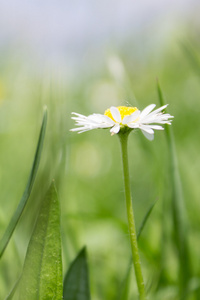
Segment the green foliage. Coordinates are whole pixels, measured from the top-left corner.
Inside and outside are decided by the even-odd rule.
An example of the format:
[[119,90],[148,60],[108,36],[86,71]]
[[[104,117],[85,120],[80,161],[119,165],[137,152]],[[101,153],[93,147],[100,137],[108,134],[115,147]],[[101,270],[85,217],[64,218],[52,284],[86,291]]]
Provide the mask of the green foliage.
[[[103,113],[109,106],[127,105],[136,106],[140,109],[151,103],[156,103],[158,91],[162,97],[161,89],[154,89],[155,77],[158,76],[164,90],[169,113],[175,116],[171,126],[166,126],[165,132],[157,131],[153,142],[148,142],[139,131],[135,130],[130,134],[129,143],[130,172],[133,203],[137,228],[151,203],[158,199],[148,222],[140,237],[139,246],[144,274],[149,300],[165,300],[180,299],[181,294],[188,300],[200,300],[199,280],[200,276],[199,256],[200,242],[199,238],[200,220],[199,216],[200,206],[199,198],[200,190],[199,180],[200,176],[199,101],[200,94],[199,77],[199,49],[184,43],[186,51],[172,39],[163,51],[154,48],[152,53],[148,48],[148,57],[144,55],[145,47],[137,54],[130,45],[125,44],[126,50],[116,57],[124,68],[122,74],[110,74],[106,58],[99,69],[96,65],[95,70],[87,66],[87,72],[79,72],[74,81],[64,74],[45,74],[42,78],[26,71],[22,61],[10,64],[14,60],[2,58],[4,69],[0,69],[0,83],[5,93],[0,98],[0,234],[3,235],[21,196],[28,176],[30,161],[34,155],[34,148],[37,143],[38,127],[38,116],[43,105],[48,104],[48,125],[40,165],[32,191],[33,179],[38,167],[36,163],[22,199],[26,199],[26,207],[21,217],[23,205],[5,239],[1,241],[1,254],[6,250],[0,261],[0,297],[4,299],[20,276],[28,243],[40,204],[51,178],[55,178],[61,201],[63,267],[67,270],[73,257],[84,243],[90,251],[90,287],[92,299],[99,300],[105,299],[116,300],[117,296],[127,300],[138,299],[133,270],[128,263],[130,253],[130,249],[123,193],[119,145],[116,136],[110,137],[109,130],[98,130],[78,135],[68,131],[75,126],[70,113],[73,111],[87,115],[91,113]],[[177,148],[169,146],[172,137]],[[29,262],[35,268],[35,261],[30,258]],[[28,201],[30,191],[33,201]],[[173,136],[170,137],[170,131],[173,127]],[[39,151],[35,157],[39,160]],[[12,299],[12,291],[8,299]],[[167,145],[165,137],[167,132]],[[186,55],[182,55],[181,49]],[[43,141],[39,143],[41,148]]]
[[5,300],[9,300],[14,299],[15,294],[17,290],[20,280],[20,277],[14,285],[8,296],[7,296]]
[[62,270],[61,247],[60,224],[60,209],[56,189],[53,181],[42,203],[38,218],[28,247],[21,279],[19,286],[19,300],[47,300],[53,299],[58,300],[62,299]]
[[[170,185],[172,192],[171,200],[172,210],[172,215],[174,227],[173,231],[175,244],[177,248],[177,254],[179,261],[179,269],[180,295],[181,299],[185,299],[191,274],[191,270],[190,261],[188,250],[188,242],[187,238],[188,236],[188,232],[186,214],[183,193],[181,181],[179,171],[177,158],[174,139],[172,126],[165,128],[169,152],[170,178]],[[160,103],[161,105],[165,105],[160,85],[159,87],[159,83],[157,86]]]
[[90,295],[89,282],[88,268],[87,261],[86,252],[86,248],[84,247],[80,252],[72,263],[68,271],[65,276],[64,282],[63,295],[63,299],[66,300],[89,300],[91,299]]
[[[127,300],[129,299],[130,289],[131,271],[133,271],[131,267],[132,265],[132,257],[131,257],[129,262],[128,265],[124,278],[120,287],[118,295],[116,299],[121,300]],[[147,221],[149,218],[154,207],[156,203],[155,201],[149,208],[146,213],[141,223],[141,224],[137,233],[137,240],[139,240],[139,239]]]
[[133,273],[132,262],[132,256],[131,258],[127,268],[126,273],[123,280],[119,290],[118,296],[115,298],[118,300],[127,300],[129,299],[130,289],[131,273],[132,271]]
[[152,205],[151,203],[151,205],[144,216],[143,220],[142,220],[141,224],[137,233],[137,240],[139,240],[141,234],[144,228],[146,223],[149,218],[156,203],[155,201]]
[[182,50],[191,66],[198,76],[200,76],[200,60],[198,56],[198,54],[194,48],[190,43],[186,42],[182,42],[181,45]]
[[35,179],[38,169],[40,161],[43,145],[45,135],[47,120],[47,108],[45,108],[44,113],[43,119],[42,123],[39,137],[37,146],[33,163],[28,180],[27,184],[19,204],[11,219],[9,224],[0,242],[0,259],[3,254],[15,229],[29,198]]

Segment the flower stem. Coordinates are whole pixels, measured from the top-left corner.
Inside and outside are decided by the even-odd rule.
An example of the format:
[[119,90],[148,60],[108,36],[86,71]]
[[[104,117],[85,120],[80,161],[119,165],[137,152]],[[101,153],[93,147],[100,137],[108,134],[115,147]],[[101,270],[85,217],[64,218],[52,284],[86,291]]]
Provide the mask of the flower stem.
[[131,193],[128,162],[128,156],[127,145],[129,132],[128,131],[126,132],[122,132],[118,133],[119,139],[120,139],[122,158],[123,167],[124,183],[125,191],[126,205],[128,221],[129,230],[131,246],[132,254],[132,258],[135,271],[135,273],[138,289],[139,295],[139,299],[142,300],[146,300],[145,288],[144,283],[142,272],[141,265],[138,248],[136,231],[134,217],[132,202]]

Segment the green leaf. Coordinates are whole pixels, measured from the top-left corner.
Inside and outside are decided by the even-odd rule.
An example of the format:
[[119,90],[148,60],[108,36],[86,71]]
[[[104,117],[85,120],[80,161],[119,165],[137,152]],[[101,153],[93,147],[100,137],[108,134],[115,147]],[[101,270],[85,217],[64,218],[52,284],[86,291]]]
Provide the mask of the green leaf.
[[26,187],[23,194],[18,206],[12,217],[8,226],[1,240],[0,241],[0,259],[3,254],[15,229],[20,218],[29,198],[35,179],[38,169],[40,161],[43,145],[45,135],[47,120],[47,108],[45,108],[39,138],[37,146],[33,163]]
[[84,247],[72,263],[67,273],[66,274],[64,281],[63,298],[65,300],[90,300],[89,280],[88,269],[86,253],[86,248]]
[[28,247],[19,288],[19,300],[58,300],[62,299],[63,284],[62,283],[62,270],[61,247],[60,220],[60,213],[59,204],[55,187],[54,182],[53,182],[50,187],[42,204],[36,224]]
[[[165,129],[168,147],[169,154],[170,176],[170,185],[172,188],[172,216],[174,224],[174,242],[176,246],[178,253],[179,265],[180,273],[179,277],[180,287],[180,293],[181,299],[185,299],[185,294],[186,296],[188,282],[190,278],[191,274],[191,269],[189,256],[188,249],[188,243],[187,239],[188,233],[186,212],[185,208],[182,185],[179,172],[178,163],[173,132],[172,126],[165,125]],[[163,105],[165,104],[161,89],[157,81],[157,87],[160,104]],[[163,213],[166,214],[166,212]]]

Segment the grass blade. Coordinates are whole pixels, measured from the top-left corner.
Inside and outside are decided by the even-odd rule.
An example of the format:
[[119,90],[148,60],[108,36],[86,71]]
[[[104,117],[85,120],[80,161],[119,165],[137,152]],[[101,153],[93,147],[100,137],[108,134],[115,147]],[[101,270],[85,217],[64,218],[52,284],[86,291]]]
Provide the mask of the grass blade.
[[[176,152],[174,138],[172,128],[173,127],[165,125],[165,129],[169,153],[170,175],[170,184],[172,188],[172,214],[174,226],[174,242],[176,246],[178,255],[179,263],[179,270],[180,274],[179,278],[180,284],[180,295],[181,299],[185,299],[187,288],[188,283],[191,275],[191,269],[189,256],[188,251],[187,231],[186,216],[183,193],[180,177]],[[162,92],[158,82],[157,87],[160,104],[165,105]]]
[[41,207],[34,231],[33,232],[28,248],[19,289],[19,300],[52,300],[50,299],[58,300],[62,299],[63,286],[62,281],[62,269],[61,246],[60,221],[60,209],[56,189],[53,181],[45,197]]
[[156,201],[152,204],[151,205],[145,215],[142,221],[137,234],[137,240],[139,240],[141,234],[148,219],[156,203]]
[[200,60],[197,54],[190,44],[185,42],[182,42],[181,45],[181,47],[183,51],[191,66],[198,76],[200,76]]
[[[132,263],[132,257],[130,257],[130,259],[125,275],[120,288],[119,295],[117,298],[119,300],[128,300],[129,298],[130,283],[131,273],[132,267],[131,269]],[[139,228],[137,235],[137,240],[139,240],[139,239],[147,221],[149,218],[154,207],[156,203],[155,201],[149,208],[144,217]]]
[[6,300],[10,300],[13,299],[13,298],[18,287],[19,281],[20,283],[20,277],[14,285],[8,296],[4,299]]
[[20,218],[28,200],[34,183],[37,172],[39,165],[42,151],[45,134],[47,121],[47,109],[45,108],[39,137],[37,146],[33,163],[26,187],[18,206],[12,217],[8,226],[1,240],[0,241],[0,259],[3,254],[5,250],[15,228]]
[[64,281],[63,298],[65,300],[89,300],[92,298],[90,297],[89,282],[88,269],[86,253],[86,248],[84,247],[72,263],[67,273],[66,274]]
[[131,276],[132,266],[132,257],[131,257],[129,262],[127,268],[124,278],[120,287],[119,293],[119,297],[118,295],[117,298],[119,300],[127,300],[129,299],[130,285]]

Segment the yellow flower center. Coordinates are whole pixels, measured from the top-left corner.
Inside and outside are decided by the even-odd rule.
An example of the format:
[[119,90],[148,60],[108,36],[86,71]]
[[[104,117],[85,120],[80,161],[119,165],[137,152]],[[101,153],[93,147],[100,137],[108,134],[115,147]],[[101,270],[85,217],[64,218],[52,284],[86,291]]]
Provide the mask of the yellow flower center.
[[[126,116],[132,115],[131,114],[139,109],[135,108],[137,107],[128,107],[124,106],[120,106],[116,108],[119,110],[121,116],[121,120],[124,120],[122,119]],[[110,110],[111,109],[107,109],[104,114],[105,115],[112,119],[114,122],[115,120],[113,118],[113,117]]]

